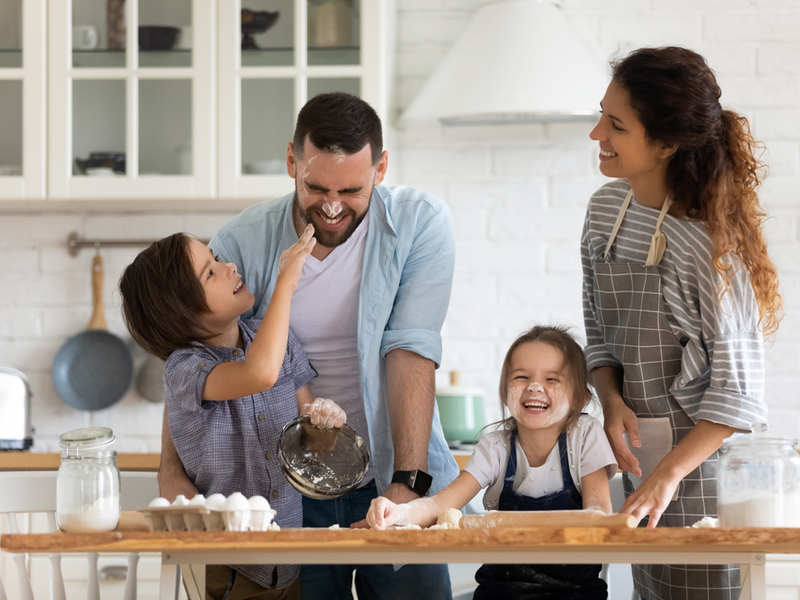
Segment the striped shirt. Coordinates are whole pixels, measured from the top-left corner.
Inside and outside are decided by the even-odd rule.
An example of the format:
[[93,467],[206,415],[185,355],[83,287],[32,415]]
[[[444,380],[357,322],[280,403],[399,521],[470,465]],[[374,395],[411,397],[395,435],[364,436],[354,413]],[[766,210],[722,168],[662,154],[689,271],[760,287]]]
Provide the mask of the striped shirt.
[[[725,255],[723,262],[733,266],[729,289],[719,300],[722,279],[713,266],[711,258],[712,246],[710,232],[703,222],[680,219],[667,214],[660,228],[667,238],[666,252],[657,267],[661,280],[663,307],[669,325],[683,347],[681,370],[669,390],[694,423],[702,419],[735,427],[741,430],[750,430],[753,423],[766,421],[767,409],[764,399],[764,366],[763,337],[758,327],[759,310],[747,271],[734,254]],[[586,356],[589,370],[606,365],[623,368],[605,344],[598,322],[594,297],[593,262],[603,262],[603,255],[621,206],[630,189],[626,180],[616,180],[601,187],[592,197],[586,215],[581,245],[584,282],[583,303],[587,341]],[[660,210],[642,205],[633,198],[606,260],[612,263],[630,263],[644,265]]]
[[[276,383],[267,391],[227,401],[202,401],[202,393],[209,373],[222,362],[243,361],[261,322],[255,319],[238,322],[246,350],[198,344],[194,347],[175,351],[169,356],[165,370],[166,399],[170,432],[176,449],[188,476],[199,492],[207,496],[218,492],[226,496],[239,491],[248,498],[255,495],[265,496],[276,513],[275,521],[280,527],[302,527],[302,509],[301,496],[288,482],[281,471],[277,454],[278,442],[283,426],[298,415],[296,391],[316,375],[296,337],[289,331],[287,348]],[[298,565],[228,565],[263,587],[287,587],[298,577]]]

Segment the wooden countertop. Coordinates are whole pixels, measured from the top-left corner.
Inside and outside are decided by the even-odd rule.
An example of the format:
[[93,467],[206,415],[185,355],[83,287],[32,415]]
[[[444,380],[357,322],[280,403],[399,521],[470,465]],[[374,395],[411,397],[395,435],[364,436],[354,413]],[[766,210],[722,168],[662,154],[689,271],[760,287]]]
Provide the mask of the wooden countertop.
[[[8,452],[0,452],[0,471],[24,471],[57,470],[60,464],[60,453],[16,452],[10,451]],[[159,453],[121,453],[116,456],[119,470],[148,471],[158,472],[160,457]],[[469,454],[456,454],[454,457],[460,469],[464,468],[469,458]]]
[[7,534],[0,536],[0,548],[11,553],[92,552],[234,553],[255,552],[279,552],[296,555],[324,548],[325,552],[345,553],[358,552],[389,553],[411,549],[415,552],[503,552],[516,551],[545,552],[579,552],[606,553],[610,552],[777,553],[800,553],[800,529],[776,528],[698,529],[688,528],[673,528],[537,527],[521,528],[431,530],[286,529],[276,532],[121,532],[78,534]]
[[[16,452],[10,451],[8,452],[0,452],[0,471],[36,471],[57,470],[60,465],[60,453]],[[118,453],[117,458],[117,463],[120,470],[141,471],[148,471],[157,472],[160,461],[160,453]]]

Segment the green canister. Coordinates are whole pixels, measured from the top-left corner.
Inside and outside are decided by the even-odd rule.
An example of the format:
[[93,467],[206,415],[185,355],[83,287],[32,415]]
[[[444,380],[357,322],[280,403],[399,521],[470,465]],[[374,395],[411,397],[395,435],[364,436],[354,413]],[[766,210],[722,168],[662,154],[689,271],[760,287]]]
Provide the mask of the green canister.
[[484,391],[480,388],[465,387],[459,386],[459,374],[456,370],[450,373],[450,386],[436,389],[435,393],[440,415],[440,420],[446,440],[451,443],[476,443],[480,436],[480,431],[485,425],[485,420],[483,406]]

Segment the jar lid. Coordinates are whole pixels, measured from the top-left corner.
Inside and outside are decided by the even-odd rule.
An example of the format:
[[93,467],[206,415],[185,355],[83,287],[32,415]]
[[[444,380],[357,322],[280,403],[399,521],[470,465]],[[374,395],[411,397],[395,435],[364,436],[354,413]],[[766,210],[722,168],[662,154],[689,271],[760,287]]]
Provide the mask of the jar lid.
[[449,387],[439,387],[435,389],[435,394],[437,397],[441,396],[445,397],[456,396],[477,396],[484,397],[484,390],[481,388],[473,387],[451,386]]
[[752,433],[738,434],[723,440],[723,445],[727,446],[750,445],[788,445],[793,446],[797,445],[797,439],[772,436],[768,434],[768,425],[765,423],[754,423],[752,426]]
[[90,427],[72,430],[62,434],[59,438],[59,447],[66,449],[96,450],[104,448],[113,443],[115,439],[112,429],[105,427]]

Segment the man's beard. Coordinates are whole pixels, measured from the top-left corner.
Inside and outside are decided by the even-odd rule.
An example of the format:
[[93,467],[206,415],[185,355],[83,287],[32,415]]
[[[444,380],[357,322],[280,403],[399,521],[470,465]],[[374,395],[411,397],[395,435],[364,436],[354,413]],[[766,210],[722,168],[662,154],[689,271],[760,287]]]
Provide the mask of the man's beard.
[[[321,246],[328,248],[334,248],[345,243],[355,231],[367,215],[371,204],[371,197],[374,190],[374,186],[370,193],[370,199],[367,208],[362,215],[359,216],[351,209],[342,206],[342,213],[351,217],[349,225],[341,231],[333,232],[325,230],[315,225],[314,230],[314,237]],[[314,212],[319,212],[314,208],[319,205],[310,206],[307,211],[303,212],[300,207],[298,195],[296,189],[293,200],[294,209],[300,217],[305,225],[314,224],[312,217]]]

